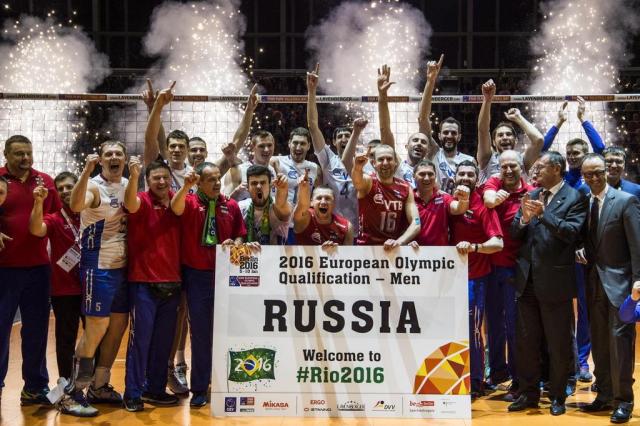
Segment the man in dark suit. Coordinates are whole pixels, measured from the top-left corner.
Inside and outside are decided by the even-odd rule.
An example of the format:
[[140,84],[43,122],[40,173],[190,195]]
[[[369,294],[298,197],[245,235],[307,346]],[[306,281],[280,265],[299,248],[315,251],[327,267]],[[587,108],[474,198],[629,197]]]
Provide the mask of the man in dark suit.
[[[640,279],[640,201],[633,195],[613,188],[607,183],[605,158],[597,154],[590,154],[585,157],[582,167],[582,174],[590,189],[590,211],[583,235],[584,247],[584,260],[587,265],[587,283],[586,292],[592,340],[592,347],[598,391],[596,399],[591,403],[582,407],[583,412],[597,412],[614,409],[610,420],[615,423],[628,422],[633,408],[634,396],[632,391],[634,362],[635,324],[626,324],[619,319],[617,310],[631,291],[632,283]],[[582,257],[582,252],[578,252],[578,257]]]
[[572,299],[576,297],[575,254],[581,231],[587,216],[588,199],[563,181],[566,166],[564,157],[556,151],[547,151],[539,160],[538,188],[523,197],[522,205],[511,226],[512,237],[522,241],[517,261],[515,285],[517,300],[516,355],[518,370],[520,395],[509,407],[509,411],[518,411],[538,407],[542,338],[546,337],[550,361],[550,383],[549,396],[552,402],[550,411],[552,415],[560,415],[565,413],[565,388],[567,383],[572,350],[571,344],[573,309]]
[[616,146],[606,147],[603,153],[607,170],[607,181],[608,185],[614,188],[631,194],[640,199],[640,185],[624,179],[622,177],[625,171],[626,153],[623,148]]

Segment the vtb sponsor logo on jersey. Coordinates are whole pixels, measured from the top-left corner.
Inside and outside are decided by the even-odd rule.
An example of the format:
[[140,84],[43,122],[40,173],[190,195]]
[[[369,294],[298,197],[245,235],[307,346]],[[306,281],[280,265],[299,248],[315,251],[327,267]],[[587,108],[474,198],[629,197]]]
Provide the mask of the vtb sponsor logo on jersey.
[[383,205],[387,211],[398,211],[402,210],[402,201],[398,200],[386,200],[381,192],[374,195],[373,200],[375,204]]

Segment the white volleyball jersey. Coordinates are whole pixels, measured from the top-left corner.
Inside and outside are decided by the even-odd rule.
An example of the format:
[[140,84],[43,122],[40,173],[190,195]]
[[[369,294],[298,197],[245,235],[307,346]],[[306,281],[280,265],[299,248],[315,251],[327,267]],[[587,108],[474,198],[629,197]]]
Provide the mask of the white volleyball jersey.
[[81,213],[81,265],[86,268],[115,269],[125,267],[127,263],[126,239],[127,229],[127,219],[123,203],[125,191],[128,181],[124,176],[119,183],[109,183],[99,174],[89,180],[97,186],[100,196],[100,205],[95,208],[84,209]]
[[395,177],[399,178],[405,181],[414,189],[416,188],[416,184],[414,178],[413,167],[405,160],[403,160],[398,167],[395,173]]
[[358,210],[357,195],[350,174],[346,169],[341,159],[337,154],[333,152],[329,146],[325,144],[324,148],[316,154],[321,167],[323,178],[323,183],[327,185],[333,190],[336,204],[335,209],[336,214],[343,216],[349,220],[354,228],[355,235],[357,235],[358,217]]
[[275,156],[279,163],[280,172],[286,176],[288,180],[288,201],[293,206],[297,205],[298,193],[298,179],[304,175],[306,169],[309,169],[309,178],[311,191],[313,189],[317,179],[318,172],[318,168],[317,164],[307,160],[297,163],[289,156]]

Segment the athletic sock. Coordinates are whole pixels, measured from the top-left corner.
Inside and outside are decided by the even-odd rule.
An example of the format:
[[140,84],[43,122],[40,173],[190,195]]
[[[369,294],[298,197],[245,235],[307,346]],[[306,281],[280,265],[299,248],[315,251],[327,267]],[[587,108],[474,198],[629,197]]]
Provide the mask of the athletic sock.
[[93,385],[94,389],[98,389],[106,384],[110,382],[110,368],[104,367],[96,367],[94,381]]

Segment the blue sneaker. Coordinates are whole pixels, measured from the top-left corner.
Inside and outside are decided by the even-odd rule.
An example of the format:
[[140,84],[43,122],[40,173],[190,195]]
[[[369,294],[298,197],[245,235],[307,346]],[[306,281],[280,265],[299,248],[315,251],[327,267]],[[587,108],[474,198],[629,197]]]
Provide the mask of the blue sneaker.
[[194,392],[192,397],[190,401],[190,406],[196,408],[202,407],[206,405],[208,401],[207,398],[207,393],[205,392]]

